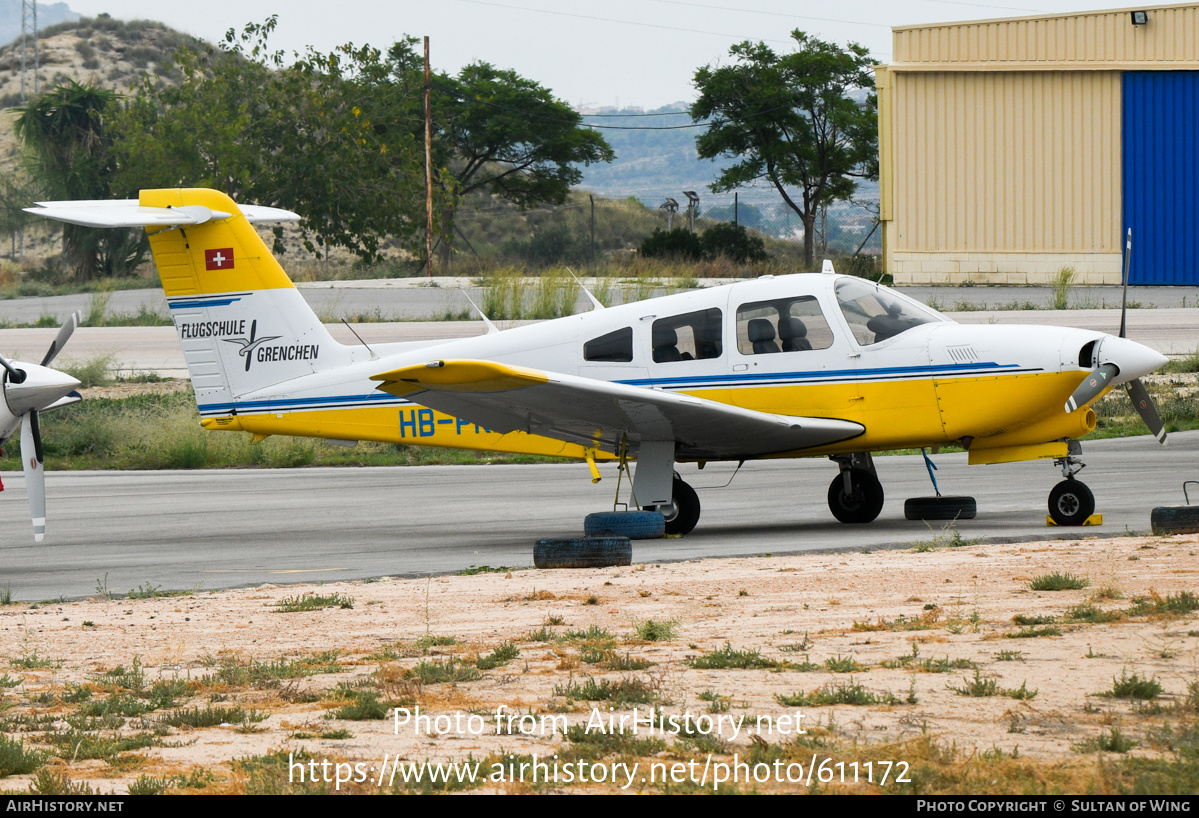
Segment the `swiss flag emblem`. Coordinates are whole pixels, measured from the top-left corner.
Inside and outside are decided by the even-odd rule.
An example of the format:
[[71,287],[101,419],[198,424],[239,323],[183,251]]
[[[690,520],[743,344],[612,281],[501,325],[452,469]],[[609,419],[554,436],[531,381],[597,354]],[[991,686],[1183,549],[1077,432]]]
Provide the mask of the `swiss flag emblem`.
[[225,270],[234,268],[233,248],[206,249],[205,256],[206,270]]

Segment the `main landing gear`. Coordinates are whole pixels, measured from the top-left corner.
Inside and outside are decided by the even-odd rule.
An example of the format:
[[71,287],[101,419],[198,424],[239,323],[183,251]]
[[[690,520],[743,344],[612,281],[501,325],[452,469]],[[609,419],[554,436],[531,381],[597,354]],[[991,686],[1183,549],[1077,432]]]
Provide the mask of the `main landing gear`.
[[665,521],[665,533],[672,535],[684,535],[693,530],[700,517],[700,502],[697,494],[691,486],[675,474],[672,483],[672,502],[668,505],[659,505],[654,508],[661,513]]
[[1085,467],[1079,456],[1081,452],[1081,444],[1075,440],[1070,440],[1067,457],[1054,460],[1054,465],[1061,467],[1064,479],[1051,490],[1048,500],[1048,512],[1052,520],[1059,526],[1081,526],[1095,512],[1095,499],[1090,489],[1074,476]]
[[848,524],[868,524],[877,518],[884,504],[884,491],[878,479],[870,453],[862,452],[849,455],[838,455],[829,457],[840,466],[840,473],[830,484],[828,495],[829,508],[837,520]]

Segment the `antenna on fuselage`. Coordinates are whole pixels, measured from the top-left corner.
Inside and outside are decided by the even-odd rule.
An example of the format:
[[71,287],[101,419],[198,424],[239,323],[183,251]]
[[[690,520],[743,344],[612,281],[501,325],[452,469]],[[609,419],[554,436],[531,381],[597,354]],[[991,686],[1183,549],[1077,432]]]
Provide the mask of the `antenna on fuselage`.
[[593,310],[603,310],[605,307],[588,289],[569,267],[566,268],[568,272],[580,287],[593,306]]
[[498,329],[489,319],[473,300],[465,290],[460,291],[479,315],[482,320],[485,324],[487,329],[486,334],[490,335],[499,331]]
[[370,354],[372,360],[379,360],[379,357],[373,350],[352,327],[345,318],[341,318],[342,322],[368,351]]
[[821,272],[824,274],[835,274],[835,270],[832,261],[829,259],[824,259]]

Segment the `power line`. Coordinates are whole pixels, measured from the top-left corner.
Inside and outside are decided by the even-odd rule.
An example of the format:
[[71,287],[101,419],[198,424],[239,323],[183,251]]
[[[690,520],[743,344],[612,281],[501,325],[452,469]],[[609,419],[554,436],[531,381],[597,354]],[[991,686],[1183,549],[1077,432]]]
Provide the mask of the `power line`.
[[[721,37],[727,39],[757,39],[748,37],[736,37],[726,32],[717,32],[617,19],[577,14],[566,12],[510,5],[479,0],[458,0],[462,2],[493,7],[509,10],[519,10],[587,20],[613,23],[665,30],[708,35]],[[787,44],[793,42],[789,40],[763,40],[770,43]]]
[[819,17],[788,13],[734,8],[729,7],[688,2],[681,0],[653,0],[657,2],[672,5],[745,13],[773,16],[794,19],[878,27],[890,29],[890,25],[860,21]]

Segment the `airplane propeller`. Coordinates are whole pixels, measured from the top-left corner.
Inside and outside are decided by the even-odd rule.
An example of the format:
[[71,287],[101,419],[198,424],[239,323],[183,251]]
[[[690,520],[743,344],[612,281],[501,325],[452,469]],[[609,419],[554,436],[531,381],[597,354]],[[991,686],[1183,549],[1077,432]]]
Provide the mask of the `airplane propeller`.
[[1,355],[3,402],[0,406],[0,438],[6,438],[19,421],[21,425],[20,447],[34,532],[35,542],[41,542],[45,532],[45,496],[44,449],[40,429],[39,412],[75,403],[82,398],[74,389],[81,384],[74,377],[48,367],[61,350],[80,322],[81,314],[76,312],[63,324],[40,365],[7,360]]
[[[1157,368],[1145,353],[1153,352],[1146,348],[1128,341],[1126,320],[1128,271],[1131,257],[1131,228],[1128,228],[1123,276],[1124,294],[1122,301],[1121,320],[1118,341],[1108,335],[1095,350],[1095,358],[1097,362],[1102,354],[1106,362],[1097,365],[1091,374],[1076,389],[1065,404],[1066,413],[1070,413],[1094,399],[1104,390],[1121,371],[1121,366],[1114,361],[1121,360],[1128,371],[1150,372]],[[1163,446],[1166,442],[1166,433],[1163,423],[1152,399],[1140,378],[1136,377],[1127,381],[1124,385],[1133,406],[1153,435]]]

